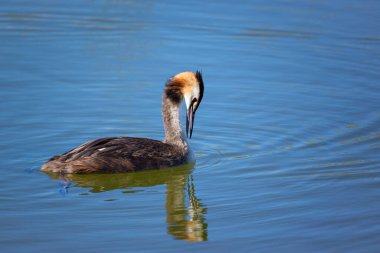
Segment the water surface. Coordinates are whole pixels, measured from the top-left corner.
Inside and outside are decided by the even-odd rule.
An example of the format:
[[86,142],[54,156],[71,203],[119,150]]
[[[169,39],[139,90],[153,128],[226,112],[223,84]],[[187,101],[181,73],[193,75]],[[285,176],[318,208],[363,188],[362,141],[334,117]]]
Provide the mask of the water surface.
[[[375,1],[245,1],[233,4],[226,1],[211,3],[197,1],[185,4],[169,1],[59,1],[2,1],[0,8],[0,167],[2,174],[0,200],[0,243],[2,252],[193,252],[198,250],[204,252],[377,252],[380,245],[380,85],[380,36],[378,28],[380,21],[380,4]],[[179,71],[202,69],[205,83],[205,95],[196,116],[193,137],[190,142],[196,155],[196,164],[158,171],[115,175],[48,175],[35,170],[51,156],[64,152],[88,140],[108,136],[142,136],[157,139],[164,139],[161,119],[161,91],[166,80]]]

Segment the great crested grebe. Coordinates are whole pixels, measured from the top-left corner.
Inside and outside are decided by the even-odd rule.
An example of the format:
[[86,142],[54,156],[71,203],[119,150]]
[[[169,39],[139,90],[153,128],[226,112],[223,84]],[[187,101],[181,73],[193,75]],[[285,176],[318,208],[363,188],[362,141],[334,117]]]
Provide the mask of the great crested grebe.
[[[191,138],[194,124],[194,115],[202,100],[204,89],[202,74],[198,71],[194,72],[183,72],[174,76],[167,81],[163,94],[162,101],[162,114],[165,131],[165,141],[161,141],[143,138],[121,137],[102,138],[85,143],[76,148],[61,155],[54,156],[41,167],[42,171],[50,172],[71,173],[105,173],[128,172],[149,169],[157,169],[170,167],[180,165],[191,161],[192,157],[190,149],[186,139],[187,135]],[[186,108],[186,137],[181,125],[180,117],[181,105],[184,97]]]

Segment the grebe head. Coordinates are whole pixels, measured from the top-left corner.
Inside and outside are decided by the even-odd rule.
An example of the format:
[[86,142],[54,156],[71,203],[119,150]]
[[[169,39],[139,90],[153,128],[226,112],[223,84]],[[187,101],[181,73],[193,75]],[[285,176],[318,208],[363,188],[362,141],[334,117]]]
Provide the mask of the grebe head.
[[200,71],[192,72],[183,72],[178,74],[173,77],[167,82],[166,91],[167,94],[174,102],[179,103],[181,102],[182,98],[184,98],[186,106],[186,136],[189,136],[189,129],[190,131],[190,139],[192,136],[194,121],[194,117],[195,113],[199,106],[202,100],[204,91],[204,85],[202,75]]

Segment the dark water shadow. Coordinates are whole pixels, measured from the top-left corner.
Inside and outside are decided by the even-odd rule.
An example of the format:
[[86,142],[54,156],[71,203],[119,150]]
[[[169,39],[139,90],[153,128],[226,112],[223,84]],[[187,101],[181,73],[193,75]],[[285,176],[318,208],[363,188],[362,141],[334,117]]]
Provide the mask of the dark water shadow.
[[75,187],[90,188],[89,192],[94,193],[99,193],[114,190],[120,190],[124,193],[132,194],[138,192],[135,188],[142,187],[149,187],[166,184],[166,195],[165,202],[166,214],[167,232],[175,238],[173,239],[179,239],[194,242],[207,241],[208,234],[207,229],[208,225],[205,217],[207,209],[196,196],[193,177],[191,174],[195,164],[188,164],[182,166],[159,170],[138,172],[134,173],[112,174],[69,174],[63,175],[56,173],[46,173],[53,179],[62,181],[62,190],[67,192],[70,187]]

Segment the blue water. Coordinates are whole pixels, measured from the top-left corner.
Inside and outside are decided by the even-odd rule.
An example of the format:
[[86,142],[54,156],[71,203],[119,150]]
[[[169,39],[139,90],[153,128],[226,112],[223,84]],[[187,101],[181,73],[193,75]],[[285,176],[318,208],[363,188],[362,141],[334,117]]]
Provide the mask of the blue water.
[[[0,5],[0,156],[0,252],[256,252],[378,252],[380,245],[380,34],[380,3],[376,1],[273,1],[213,2],[197,1],[182,3],[174,1],[4,1]],[[196,164],[159,171],[113,175],[71,175],[64,177],[45,174],[37,170],[42,163],[52,156],[66,151],[88,140],[108,136],[138,136],[160,139],[164,138],[161,116],[161,93],[166,80],[177,72],[202,69],[205,85],[205,95],[196,116],[193,137],[190,142],[196,156]]]

